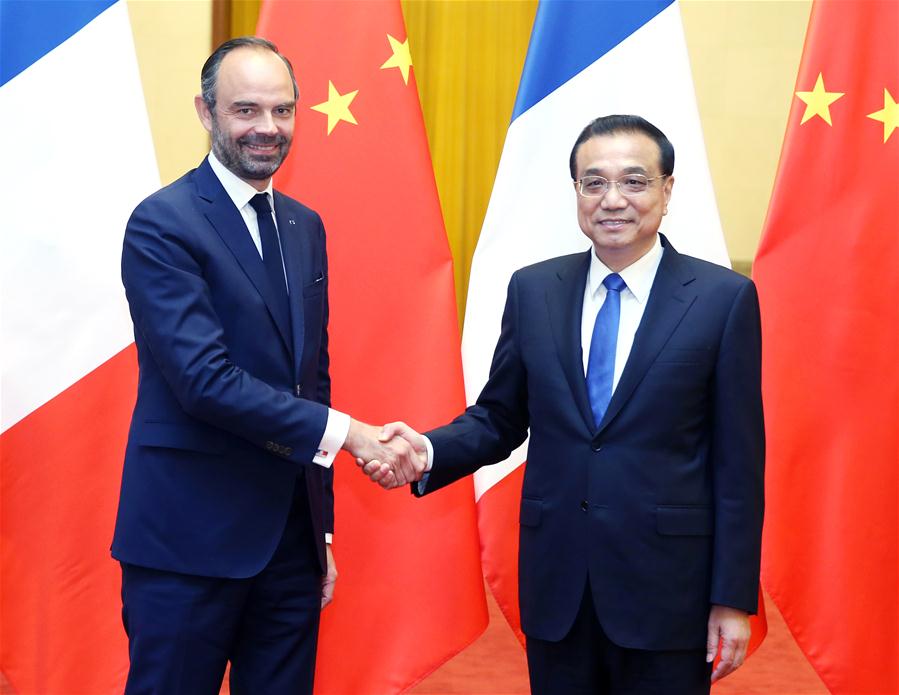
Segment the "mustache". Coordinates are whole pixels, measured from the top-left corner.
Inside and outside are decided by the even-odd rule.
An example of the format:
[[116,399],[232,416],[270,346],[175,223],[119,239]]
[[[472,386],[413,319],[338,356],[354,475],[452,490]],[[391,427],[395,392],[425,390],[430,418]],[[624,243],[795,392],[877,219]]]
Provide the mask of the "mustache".
[[282,135],[273,135],[252,134],[241,137],[237,141],[239,145],[260,145],[264,146],[275,145],[286,145],[288,141],[286,137]]

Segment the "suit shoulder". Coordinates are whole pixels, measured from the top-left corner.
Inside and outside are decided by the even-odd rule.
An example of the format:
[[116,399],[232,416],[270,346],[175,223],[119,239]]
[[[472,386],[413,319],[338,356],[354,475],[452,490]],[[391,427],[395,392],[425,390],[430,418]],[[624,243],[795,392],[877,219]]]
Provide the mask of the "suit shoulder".
[[691,256],[680,254],[680,260],[697,278],[720,286],[738,288],[754,284],[751,279],[727,267],[715,263]]
[[156,206],[179,205],[186,199],[195,194],[195,187],[192,182],[192,179],[195,169],[189,171],[171,183],[161,188],[144,198],[135,208],[135,212],[144,208],[155,208]]
[[572,254],[550,258],[521,268],[513,273],[513,277],[527,282],[536,281],[566,273],[576,269],[586,264],[586,251]]

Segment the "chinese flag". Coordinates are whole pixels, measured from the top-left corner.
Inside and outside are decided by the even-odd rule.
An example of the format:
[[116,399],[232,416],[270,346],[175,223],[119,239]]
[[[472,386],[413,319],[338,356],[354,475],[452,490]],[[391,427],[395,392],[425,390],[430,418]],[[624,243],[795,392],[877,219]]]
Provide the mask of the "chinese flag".
[[754,270],[762,301],[764,356],[763,382],[768,440],[767,505],[763,551],[763,584],[783,614],[797,642],[832,693],[899,693],[899,511],[899,176],[899,49],[899,4],[893,0],[814,3],[773,196]]
[[[445,234],[399,0],[379,2],[264,2],[257,34],[273,40],[294,65],[300,93],[292,154],[275,178],[275,186],[321,213],[328,236],[330,275],[330,352],[334,407],[376,425],[401,418],[419,430],[443,424],[465,408],[451,256]],[[474,640],[487,623],[472,484],[465,481],[427,499],[415,500],[405,488],[387,493],[367,480],[344,453],[336,461],[336,529],[333,547],[340,576],[333,604],[324,611],[316,680],[318,693],[391,693],[410,687]]]

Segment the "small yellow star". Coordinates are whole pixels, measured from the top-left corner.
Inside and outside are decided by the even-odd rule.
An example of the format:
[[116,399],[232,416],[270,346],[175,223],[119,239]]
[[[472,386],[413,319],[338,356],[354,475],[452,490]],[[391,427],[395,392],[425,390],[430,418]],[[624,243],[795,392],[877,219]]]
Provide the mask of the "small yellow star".
[[886,143],[893,131],[899,127],[899,106],[892,96],[886,88],[884,90],[884,107],[879,111],[867,115],[868,118],[883,122],[884,126],[884,143]]
[[822,73],[819,73],[814,89],[810,92],[796,92],[796,96],[806,104],[806,108],[800,123],[803,124],[814,116],[820,116],[827,124],[832,126],[829,108],[831,104],[843,96],[845,93],[827,92],[824,86]]
[[408,38],[401,43],[388,33],[387,36],[392,52],[391,57],[381,65],[381,69],[392,68],[398,68],[402,74],[405,84],[408,84],[408,77],[412,61],[408,43]]
[[349,108],[358,91],[357,90],[341,95],[329,79],[328,100],[320,104],[309,107],[313,110],[323,113],[327,115],[327,132],[329,136],[337,124],[341,121],[345,121],[352,124],[358,124]]

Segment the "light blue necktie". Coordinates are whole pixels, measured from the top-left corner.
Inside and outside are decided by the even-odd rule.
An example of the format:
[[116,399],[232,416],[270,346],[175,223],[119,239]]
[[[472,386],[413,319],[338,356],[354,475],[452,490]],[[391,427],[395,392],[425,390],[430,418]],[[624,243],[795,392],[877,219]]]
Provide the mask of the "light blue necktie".
[[600,423],[611,399],[620,315],[620,292],[627,286],[618,274],[610,274],[602,282],[608,291],[605,300],[597,314],[592,334],[586,379],[590,403],[596,425]]

